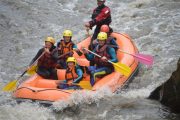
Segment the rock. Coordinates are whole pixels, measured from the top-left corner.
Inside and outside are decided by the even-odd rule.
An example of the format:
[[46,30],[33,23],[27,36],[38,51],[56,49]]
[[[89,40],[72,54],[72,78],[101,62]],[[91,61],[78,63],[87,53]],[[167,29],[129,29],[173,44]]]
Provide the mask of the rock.
[[180,113],[180,60],[179,58],[177,65],[177,70],[173,72],[170,78],[164,83],[158,87],[152,92],[151,93],[149,97],[149,99],[159,100],[162,104],[169,107],[172,112],[176,113]]

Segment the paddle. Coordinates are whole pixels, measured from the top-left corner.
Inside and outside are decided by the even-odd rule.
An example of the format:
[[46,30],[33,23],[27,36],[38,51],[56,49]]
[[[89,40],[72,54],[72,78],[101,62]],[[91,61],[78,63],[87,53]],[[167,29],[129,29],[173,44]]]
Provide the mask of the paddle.
[[34,75],[35,74],[37,69],[37,65],[34,65],[32,66],[28,69],[27,74],[32,75]]
[[10,82],[4,87],[3,88],[2,90],[5,91],[11,91],[15,90],[17,82],[19,81],[22,76],[23,78],[23,76],[27,71],[28,70],[25,71],[19,76],[17,80],[14,80]]
[[119,51],[120,51],[127,54],[132,56],[136,58],[134,59],[136,59],[141,63],[148,65],[148,67],[151,67],[153,64],[153,60],[154,62],[153,57],[154,56],[141,54],[138,53],[132,54],[119,49]]
[[[154,61],[153,56],[149,55],[141,54],[138,53],[132,54],[122,50],[118,47],[118,49],[119,51],[127,54],[132,56],[141,63],[144,64],[145,64],[149,67],[151,67],[152,66]],[[113,46],[112,44],[112,47],[116,47],[118,46]]]
[[75,85],[77,85],[84,89],[86,89],[91,90],[92,88],[92,87],[89,82],[90,81],[80,81],[80,83],[59,83],[62,84]]
[[[124,64],[120,63],[116,63],[112,62],[109,60],[107,61],[112,64],[113,64],[114,67],[116,71],[117,71],[121,73],[126,76],[129,76],[131,72],[131,68]],[[100,58],[101,58],[103,57],[91,51],[86,48],[82,48],[93,54]]]
[[[17,80],[14,80],[10,82],[5,86],[4,86],[2,90],[5,91],[12,91],[16,88],[17,84],[19,81],[21,77],[23,77],[24,74],[30,70],[30,74],[32,71],[31,72],[31,67],[32,67],[36,66],[34,64],[43,56],[45,52],[44,52],[35,60],[37,61],[35,61],[30,65],[32,66],[30,66],[19,76]],[[28,70],[28,68],[29,68],[29,69]]]
[[[28,69],[27,74],[32,75],[34,75],[35,74],[37,69],[37,65],[34,65],[32,66]],[[77,49],[73,49],[73,50],[63,54],[59,56],[58,55],[58,59],[59,59],[65,56],[66,55],[70,54],[72,51],[76,51],[76,52],[80,57],[83,53],[82,52],[81,53],[79,49],[75,50]]]
[[70,51],[63,54],[58,57],[58,59],[59,59],[73,52],[74,50],[80,57],[83,53],[77,48],[73,48],[73,50],[70,50]]

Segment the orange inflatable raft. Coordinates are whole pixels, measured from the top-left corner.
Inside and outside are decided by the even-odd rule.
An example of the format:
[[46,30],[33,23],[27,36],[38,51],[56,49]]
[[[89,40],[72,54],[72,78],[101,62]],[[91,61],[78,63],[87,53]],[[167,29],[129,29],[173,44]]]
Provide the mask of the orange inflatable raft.
[[[57,86],[56,81],[58,80],[54,80],[44,79],[37,74],[35,74],[26,80],[17,87],[13,94],[13,97],[18,100],[23,101],[28,99],[29,100],[37,101],[41,103],[50,103],[61,100],[65,100],[69,98],[71,94],[77,91],[72,89],[70,90],[57,89]],[[138,69],[138,61],[133,58],[135,57],[132,56],[119,51],[117,51],[117,55],[119,62],[124,64],[130,67],[131,69],[131,73],[129,76],[125,76],[118,72],[114,72],[102,78],[97,80],[95,84],[90,91],[94,92],[103,87],[108,86],[112,92],[114,92],[119,88],[124,86],[126,82],[127,82],[134,76]],[[121,49],[122,50],[127,52],[133,54],[137,53],[138,51],[136,47],[133,43],[130,37],[126,34],[116,33],[112,33],[112,36],[116,38],[116,41],[118,45]],[[80,56],[78,56],[75,52],[74,56],[77,60],[80,65],[84,65],[89,66],[89,60],[88,62],[84,55]],[[82,42],[78,43],[78,49],[82,46],[88,48],[89,43],[91,38],[89,37],[82,41]],[[65,70],[61,69],[58,69],[58,79],[60,80],[64,80],[65,78]],[[85,78],[82,80],[89,81],[90,76],[86,74]],[[81,89],[84,90],[86,89]]]

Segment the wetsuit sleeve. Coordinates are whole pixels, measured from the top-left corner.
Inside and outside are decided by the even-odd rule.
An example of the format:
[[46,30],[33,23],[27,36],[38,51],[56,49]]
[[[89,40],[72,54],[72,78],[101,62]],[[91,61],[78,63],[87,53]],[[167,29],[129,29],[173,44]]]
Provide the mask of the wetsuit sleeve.
[[77,47],[76,43],[75,45],[74,43],[73,48],[76,49]]
[[108,53],[111,57],[110,61],[113,62],[118,62],[118,61],[115,50],[114,48],[109,48]]
[[76,68],[76,72],[78,76],[79,77],[72,82],[74,83],[78,83],[82,80],[83,76],[83,70],[82,72],[81,68],[77,67],[79,68]]
[[57,43],[56,47],[58,48],[60,44],[61,41]]
[[54,49],[52,53],[51,54],[52,58],[56,60],[60,59],[59,58],[58,49]]
[[36,61],[43,52],[44,50],[44,48],[41,48],[36,55],[32,60],[29,65],[30,66]]
[[[86,59],[90,61],[94,59],[94,54],[90,53],[86,54],[85,55]],[[91,52],[95,52],[95,48],[94,50]]]
[[119,48],[118,44],[117,44],[115,39],[113,38],[110,42],[111,46],[112,44],[113,46],[116,50]]

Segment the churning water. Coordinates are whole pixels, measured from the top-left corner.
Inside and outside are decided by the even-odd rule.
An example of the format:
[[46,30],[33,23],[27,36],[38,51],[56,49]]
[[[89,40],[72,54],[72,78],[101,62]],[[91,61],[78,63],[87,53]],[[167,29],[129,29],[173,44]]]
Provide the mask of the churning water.
[[[180,0],[107,0],[106,4],[112,9],[112,27],[115,31],[129,34],[133,39],[138,48],[140,53],[149,54],[153,55],[155,59],[155,62],[152,68],[148,69],[143,65],[141,66],[138,74],[129,85],[128,89],[118,91],[116,95],[109,92],[108,88],[105,88],[93,94],[87,92],[85,96],[82,97],[82,93],[75,93],[68,101],[58,102],[52,106],[56,109],[61,111],[59,113],[55,112],[48,108],[40,106],[35,103],[26,102],[21,104],[16,104],[12,98],[10,93],[4,93],[0,90],[0,120],[81,120],[88,120],[92,119],[97,120],[176,120],[180,119],[177,115],[170,113],[160,103],[146,99],[152,90],[169,78],[171,74],[176,68],[177,61],[180,56],[180,6]],[[63,29],[72,29],[74,34],[73,40],[77,43],[85,37],[86,32],[83,23],[89,20],[93,9],[96,5],[96,0],[23,0],[0,0],[0,72],[0,88],[10,81],[18,77],[29,63],[36,53],[43,45],[44,38],[48,36],[52,36],[59,40],[62,36]]]

